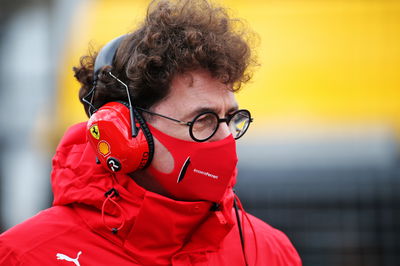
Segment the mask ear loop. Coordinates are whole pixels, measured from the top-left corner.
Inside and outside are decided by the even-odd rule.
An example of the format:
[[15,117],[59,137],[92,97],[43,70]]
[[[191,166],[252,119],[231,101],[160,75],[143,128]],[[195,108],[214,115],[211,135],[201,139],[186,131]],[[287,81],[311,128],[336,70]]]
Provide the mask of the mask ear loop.
[[134,117],[133,110],[130,93],[129,90],[128,86],[122,81],[110,72],[108,72],[109,75],[116,80],[125,87],[127,95],[129,107],[130,114],[131,128],[132,132],[131,133],[132,137],[136,137],[138,134],[138,129],[137,129]]

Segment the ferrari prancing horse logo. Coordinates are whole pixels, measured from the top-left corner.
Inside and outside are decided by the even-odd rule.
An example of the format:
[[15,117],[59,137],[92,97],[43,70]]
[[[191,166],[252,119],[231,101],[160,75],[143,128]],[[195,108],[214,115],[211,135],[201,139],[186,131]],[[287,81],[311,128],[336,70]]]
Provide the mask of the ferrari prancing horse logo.
[[98,140],[99,140],[100,136],[100,133],[97,125],[94,125],[90,128],[90,132],[93,137]]

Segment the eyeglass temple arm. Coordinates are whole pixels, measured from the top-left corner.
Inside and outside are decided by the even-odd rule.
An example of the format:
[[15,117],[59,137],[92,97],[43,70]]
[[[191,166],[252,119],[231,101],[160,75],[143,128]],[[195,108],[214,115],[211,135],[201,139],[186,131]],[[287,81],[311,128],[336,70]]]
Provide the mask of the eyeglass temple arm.
[[190,126],[191,124],[191,122],[186,122],[179,120],[169,117],[165,116],[161,114],[155,113],[145,109],[138,107],[135,108],[137,109],[144,112],[149,114],[158,116],[163,118],[168,119],[172,121],[176,122],[180,124]]

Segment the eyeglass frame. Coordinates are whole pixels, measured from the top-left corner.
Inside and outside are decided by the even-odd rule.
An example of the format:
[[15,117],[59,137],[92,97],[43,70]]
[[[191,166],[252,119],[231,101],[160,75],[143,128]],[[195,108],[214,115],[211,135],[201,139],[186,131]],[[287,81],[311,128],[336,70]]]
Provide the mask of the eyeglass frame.
[[[135,107],[136,109],[149,114],[154,115],[179,123],[179,124],[189,126],[189,133],[192,139],[197,142],[204,142],[208,140],[213,137],[218,130],[219,126],[220,123],[225,122],[227,122],[228,127],[231,120],[237,113],[242,112],[244,111],[248,113],[249,117],[249,124],[241,135],[234,140],[236,140],[242,137],[247,131],[251,122],[253,122],[253,119],[249,110],[245,109],[241,109],[234,111],[234,113],[224,118],[220,118],[215,112],[211,111],[206,111],[199,114],[195,116],[192,120],[192,121],[187,122],[183,121],[170,117],[144,109],[139,107]],[[193,126],[195,122],[199,117],[209,113],[215,115],[216,118],[217,116],[217,125],[212,134],[208,137],[204,139],[199,139],[194,136],[193,131]]]

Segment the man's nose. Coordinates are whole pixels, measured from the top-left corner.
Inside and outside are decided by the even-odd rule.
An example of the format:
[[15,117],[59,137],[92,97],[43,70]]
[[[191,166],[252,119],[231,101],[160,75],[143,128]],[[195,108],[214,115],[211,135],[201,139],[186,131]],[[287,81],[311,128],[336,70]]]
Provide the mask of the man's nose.
[[226,122],[221,122],[216,132],[213,137],[212,137],[210,141],[216,141],[221,140],[225,138],[229,135],[231,134],[231,133],[228,126]]

